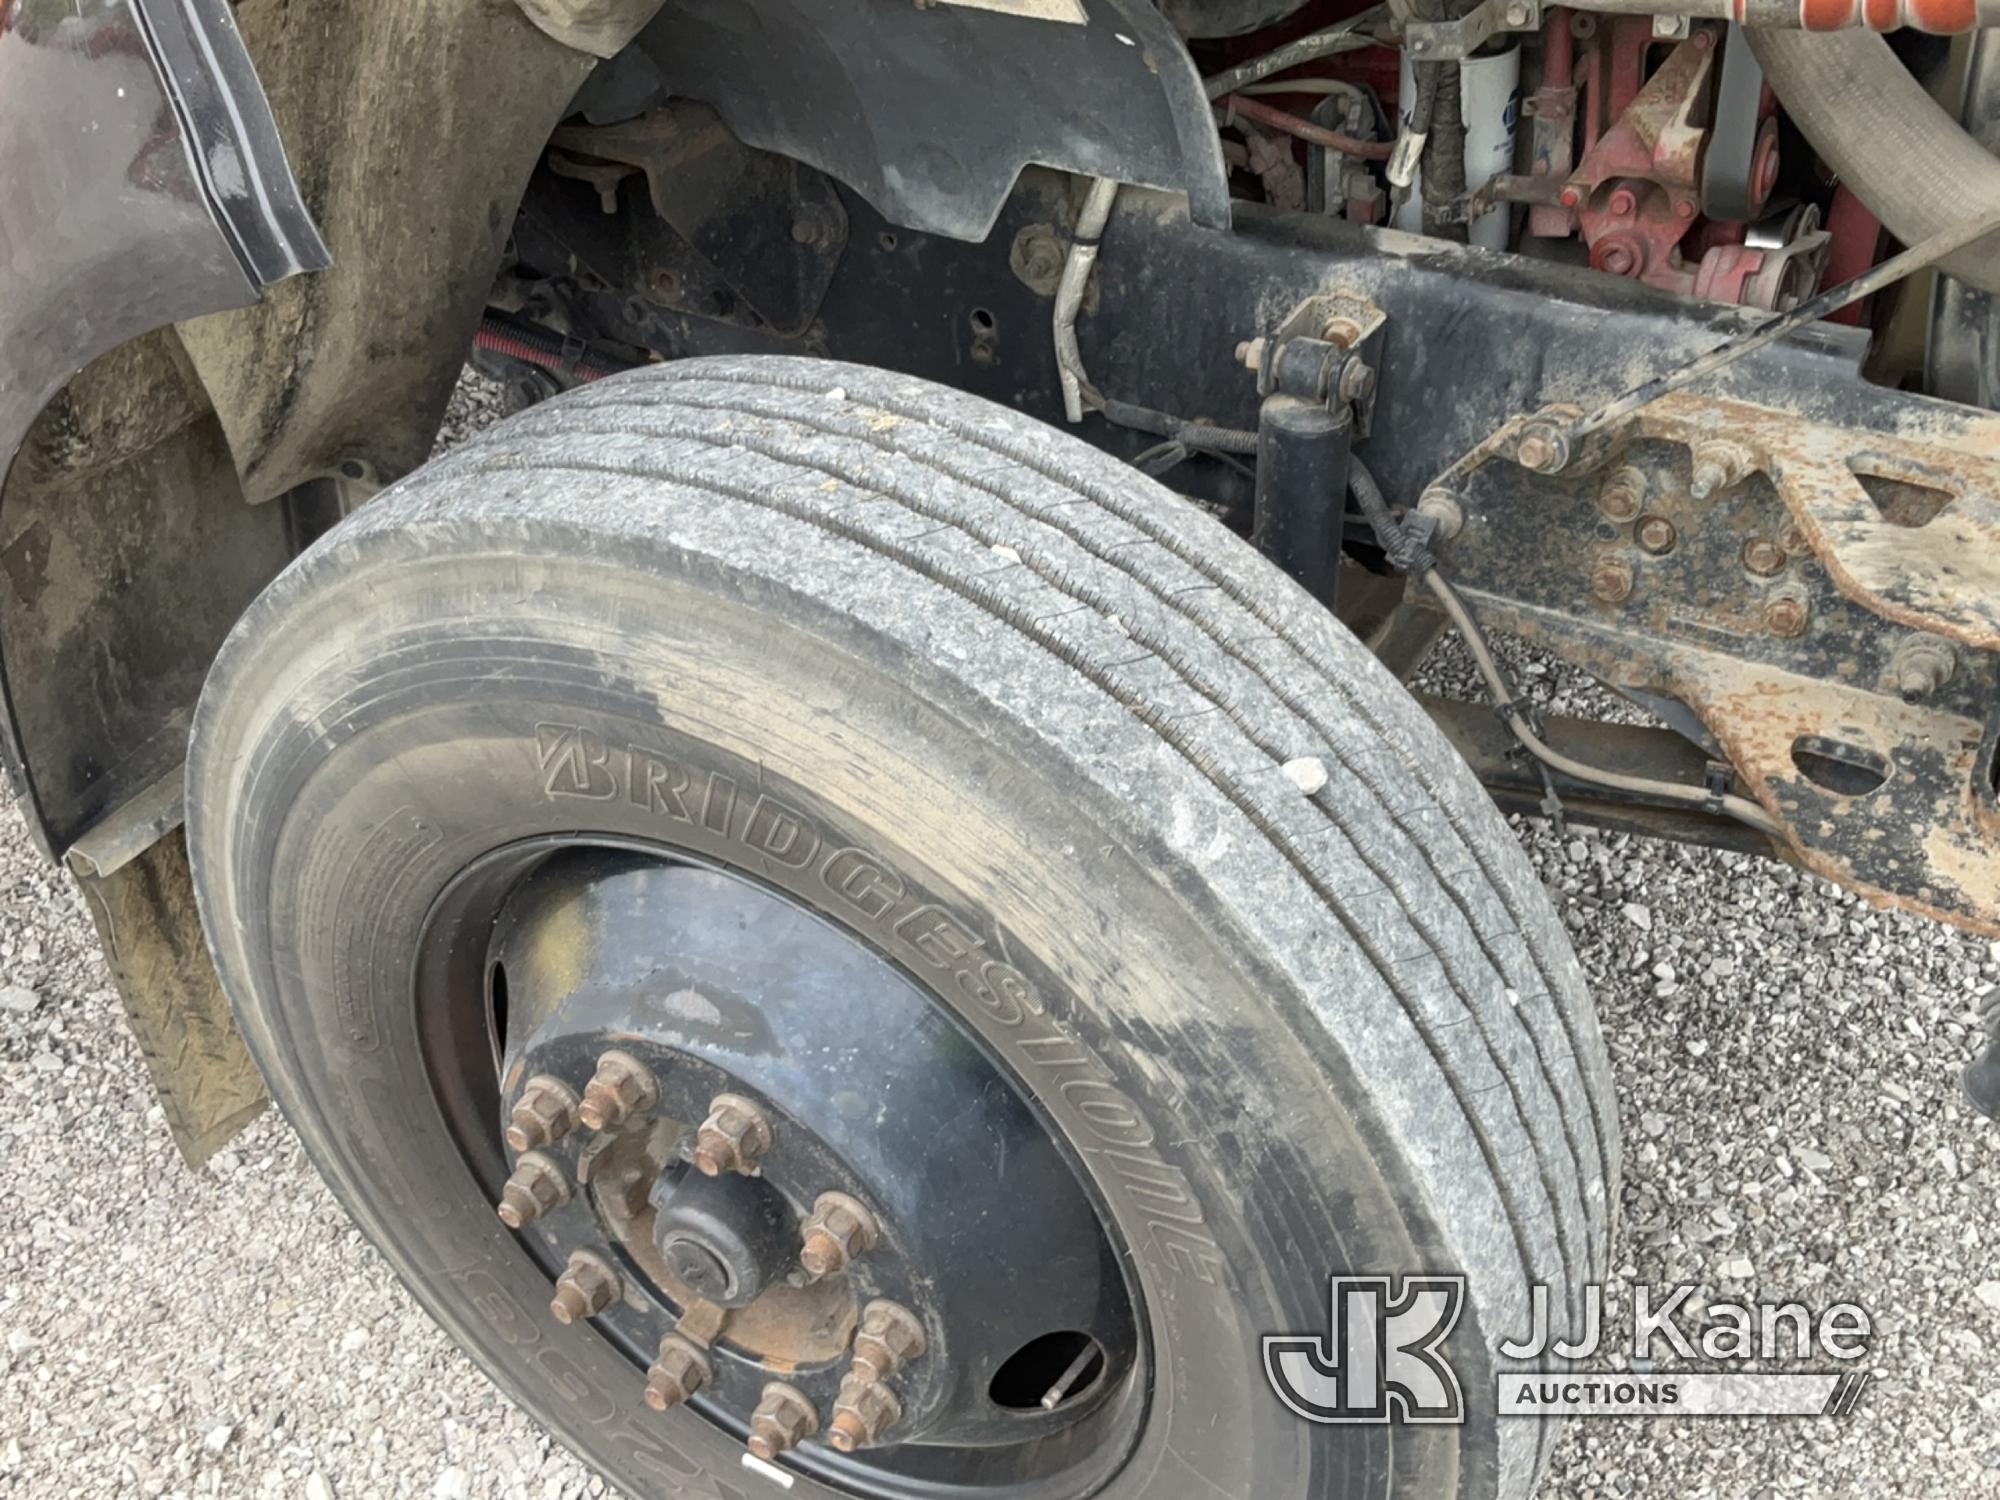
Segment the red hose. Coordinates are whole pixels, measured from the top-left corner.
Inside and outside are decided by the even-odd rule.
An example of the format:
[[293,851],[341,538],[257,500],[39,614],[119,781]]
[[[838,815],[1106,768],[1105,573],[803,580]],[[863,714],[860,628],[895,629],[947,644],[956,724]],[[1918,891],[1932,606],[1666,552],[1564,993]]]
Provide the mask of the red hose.
[[1300,117],[1239,94],[1229,94],[1215,102],[1233,114],[1342,154],[1366,160],[1387,161],[1394,150],[1391,143],[1365,141],[1338,133]]
[[477,348],[574,378],[581,383],[603,378],[615,372],[580,359],[570,361],[541,345],[539,341],[520,336],[486,322],[476,331],[474,343]]

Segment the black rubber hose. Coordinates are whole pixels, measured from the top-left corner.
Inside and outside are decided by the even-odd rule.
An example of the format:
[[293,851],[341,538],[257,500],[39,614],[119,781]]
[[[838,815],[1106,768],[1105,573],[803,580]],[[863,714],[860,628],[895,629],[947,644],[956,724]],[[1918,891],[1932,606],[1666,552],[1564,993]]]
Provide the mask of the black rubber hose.
[[[1880,35],[1858,29],[1835,32],[1753,30],[1745,33],[1779,99],[1820,156],[1899,240],[1910,245],[1976,216],[2000,209],[2000,158],[1989,153],[1932,99]],[[1942,263],[1950,274],[1980,289],[2000,293],[2000,235],[1967,246]]]

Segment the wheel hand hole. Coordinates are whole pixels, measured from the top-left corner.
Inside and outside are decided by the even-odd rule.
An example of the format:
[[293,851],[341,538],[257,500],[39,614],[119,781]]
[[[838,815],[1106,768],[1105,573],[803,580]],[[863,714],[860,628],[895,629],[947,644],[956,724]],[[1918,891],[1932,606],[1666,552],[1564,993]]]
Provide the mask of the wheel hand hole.
[[1016,1351],[997,1370],[989,1386],[989,1398],[997,1405],[1010,1410],[1029,1412],[1058,1409],[1088,1394],[1103,1376],[1106,1354],[1094,1336],[1077,1330],[1063,1330],[1039,1336]]

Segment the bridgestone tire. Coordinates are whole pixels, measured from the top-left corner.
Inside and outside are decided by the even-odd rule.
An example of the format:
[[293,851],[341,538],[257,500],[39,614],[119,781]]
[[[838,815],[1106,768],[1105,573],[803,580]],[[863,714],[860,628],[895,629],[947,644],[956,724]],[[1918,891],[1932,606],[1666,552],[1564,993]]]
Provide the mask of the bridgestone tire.
[[[199,708],[189,775],[190,840],[206,928],[242,1027],[285,1112],[352,1213],[434,1315],[503,1387],[630,1494],[733,1497],[763,1489],[727,1436],[692,1413],[647,1410],[640,1373],[590,1329],[550,1319],[547,1281],[498,1222],[429,1095],[410,969],[427,910],[457,871],[498,844],[576,829],[682,847],[740,866],[879,945],[979,1033],[1078,1150],[1139,1270],[1155,1372],[1149,1419],[1108,1497],[1525,1497],[1555,1436],[1550,1423],[1495,1416],[1497,1343],[1526,1333],[1536,1283],[1560,1310],[1603,1273],[1617,1152],[1606,1057],[1580,974],[1555,915],[1499,815],[1402,687],[1300,589],[1191,505],[1068,435],[930,383],[824,362],[736,358],[687,361],[600,382],[511,419],[404,481],[318,543],[257,600],[220,654]],[[1467,1399],[1460,1425],[1308,1424],[1283,1407],[1262,1373],[1262,1335],[1326,1332],[1330,1273],[1463,1274],[1466,1310],[1443,1350]],[[802,819],[814,853],[802,864],[750,828],[759,796]]]

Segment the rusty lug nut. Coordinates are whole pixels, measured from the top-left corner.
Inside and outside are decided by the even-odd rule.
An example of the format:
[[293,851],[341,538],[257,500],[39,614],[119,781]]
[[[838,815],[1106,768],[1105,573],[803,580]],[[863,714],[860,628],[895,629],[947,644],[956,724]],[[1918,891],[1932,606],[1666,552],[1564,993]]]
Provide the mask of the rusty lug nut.
[[622,1283],[616,1270],[603,1258],[589,1251],[577,1251],[572,1254],[556,1285],[556,1294],[551,1303],[551,1314],[564,1326],[595,1317],[613,1305],[622,1293]]
[[1633,521],[1641,512],[1647,490],[1647,478],[1641,470],[1628,465],[1620,468],[1608,475],[1598,493],[1597,502],[1599,509],[1608,519],[1621,523]]
[[1806,602],[1798,597],[1786,595],[1771,599],[1764,609],[1764,622],[1772,634],[1785,638],[1794,638],[1803,634],[1807,626],[1808,612]]
[[558,1141],[571,1129],[576,1121],[579,1101],[573,1090],[556,1077],[544,1074],[529,1079],[512,1110],[505,1136],[508,1145],[517,1152],[531,1151]]
[[1661,516],[1654,515],[1641,518],[1636,529],[1636,537],[1640,546],[1652,555],[1665,555],[1673,550],[1678,540],[1677,531],[1670,521]]
[[1601,602],[1613,604],[1624,602],[1632,593],[1635,581],[1634,571],[1630,564],[1620,559],[1607,557],[1599,561],[1592,571],[1590,585],[1593,596]]
[[1755,537],[1745,543],[1742,552],[1742,559],[1745,566],[1751,573],[1766,577],[1773,576],[1783,570],[1787,561],[1785,550],[1777,541],[1763,537]]
[[761,1399],[752,1416],[747,1446],[757,1458],[769,1462],[816,1433],[820,1425],[817,1409],[807,1397],[795,1387],[783,1382],[771,1382],[763,1388]]
[[737,1094],[723,1093],[712,1098],[708,1116],[699,1127],[691,1159],[696,1168],[709,1178],[730,1172],[753,1176],[762,1158],[771,1150],[776,1136],[769,1120],[754,1102]]
[[495,1213],[509,1229],[520,1229],[567,1202],[571,1194],[570,1185],[560,1165],[548,1156],[532,1151],[521,1155],[504,1187]]
[[926,1352],[928,1341],[921,1321],[916,1315],[900,1305],[886,1300],[875,1300],[865,1306],[854,1342],[853,1372],[856,1376],[877,1381],[884,1380]]
[[648,1371],[644,1399],[653,1410],[664,1412],[679,1406],[700,1390],[712,1379],[713,1369],[706,1352],[681,1333],[669,1333],[661,1339],[655,1361]]
[[838,1273],[877,1244],[880,1236],[876,1220],[867,1208],[845,1193],[829,1192],[819,1195],[802,1230],[803,1241],[799,1263],[810,1279],[816,1281]]
[[633,1115],[652,1109],[660,1100],[659,1084],[646,1064],[628,1053],[612,1048],[599,1057],[595,1073],[586,1086],[578,1114],[581,1121],[588,1129],[601,1132],[615,1129]]
[[900,1400],[884,1383],[861,1375],[850,1375],[842,1381],[828,1429],[827,1442],[839,1452],[850,1453],[873,1444],[902,1417]]

